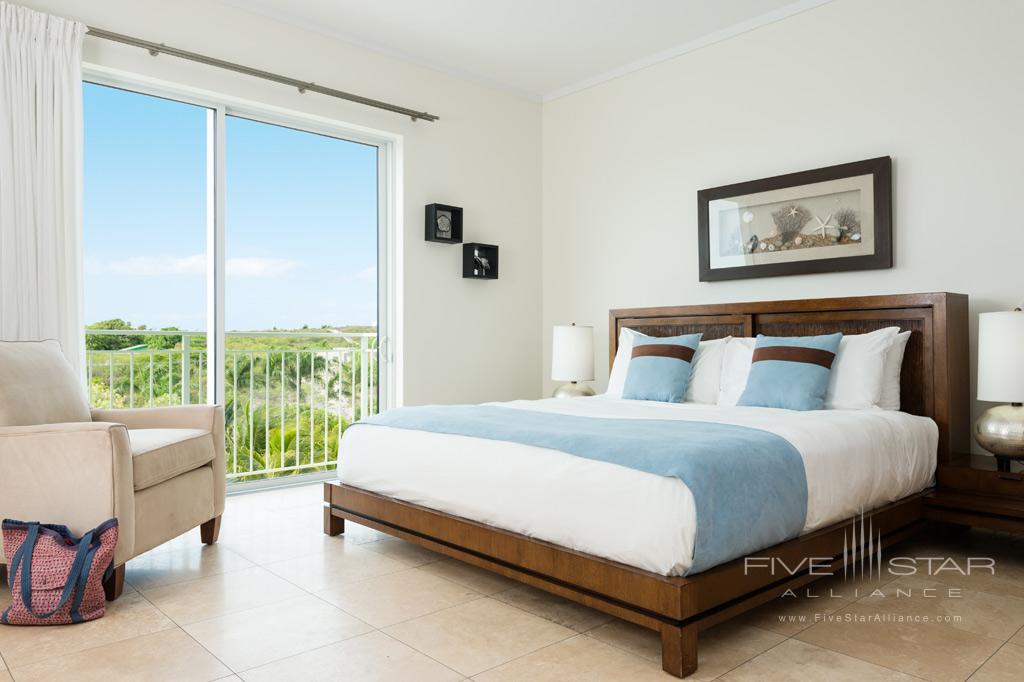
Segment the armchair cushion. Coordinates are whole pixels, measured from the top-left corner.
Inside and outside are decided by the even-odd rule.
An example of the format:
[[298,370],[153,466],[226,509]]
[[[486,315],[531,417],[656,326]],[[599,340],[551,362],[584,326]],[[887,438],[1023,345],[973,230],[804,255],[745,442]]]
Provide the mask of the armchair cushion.
[[89,406],[79,378],[64,357],[57,341],[0,341],[0,426],[21,426],[45,424],[87,422],[91,420]]
[[216,455],[212,433],[208,430],[183,428],[155,428],[151,429],[128,429],[129,437],[133,459],[133,482],[135,491],[143,490],[210,463]]

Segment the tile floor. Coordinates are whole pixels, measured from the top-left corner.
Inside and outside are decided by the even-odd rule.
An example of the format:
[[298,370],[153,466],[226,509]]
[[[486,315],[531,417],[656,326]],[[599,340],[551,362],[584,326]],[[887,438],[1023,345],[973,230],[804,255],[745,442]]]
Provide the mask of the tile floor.
[[[230,497],[218,546],[203,547],[195,530],[129,563],[125,593],[101,620],[77,626],[50,628],[0,627],[0,682],[50,680],[233,680],[262,681],[303,680],[521,681],[669,680],[660,668],[659,640],[653,633],[351,523],[343,537],[329,538],[321,533],[321,486],[313,485]],[[964,577],[952,572],[851,583],[833,579],[807,595],[781,600],[701,634],[699,680],[845,680],[1024,681],[1024,538],[975,531],[949,537],[925,536],[890,551],[888,556],[995,557],[997,574]],[[6,586],[1,586],[0,609],[9,602]],[[952,615],[956,622],[937,622]]]

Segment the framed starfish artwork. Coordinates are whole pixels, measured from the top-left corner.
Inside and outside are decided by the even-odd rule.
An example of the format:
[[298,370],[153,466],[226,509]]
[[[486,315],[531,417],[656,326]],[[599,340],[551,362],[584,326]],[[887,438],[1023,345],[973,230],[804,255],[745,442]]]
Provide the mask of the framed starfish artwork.
[[892,267],[891,162],[890,156],[871,159],[702,190],[698,192],[698,241],[700,282],[785,275],[886,268]]

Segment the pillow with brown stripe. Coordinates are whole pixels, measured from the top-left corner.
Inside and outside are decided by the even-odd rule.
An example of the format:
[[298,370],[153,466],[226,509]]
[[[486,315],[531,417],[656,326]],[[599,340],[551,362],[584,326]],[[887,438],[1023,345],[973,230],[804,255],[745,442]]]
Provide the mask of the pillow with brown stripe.
[[823,410],[831,371],[843,334],[836,334],[808,337],[770,337],[759,335],[756,342],[746,386],[737,404],[741,406],[769,407],[796,410]]
[[626,399],[672,402],[681,402],[685,395],[690,377],[692,362],[700,341],[701,333],[674,337],[640,337],[634,340],[632,352],[622,396]]

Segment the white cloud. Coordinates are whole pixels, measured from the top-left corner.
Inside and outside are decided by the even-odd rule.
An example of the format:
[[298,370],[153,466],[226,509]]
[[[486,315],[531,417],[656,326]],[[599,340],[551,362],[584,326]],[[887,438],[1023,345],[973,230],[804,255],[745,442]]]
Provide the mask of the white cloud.
[[164,256],[160,257],[148,256],[134,256],[108,263],[103,270],[117,274],[128,275],[156,276],[163,275],[189,275],[204,274],[206,270],[206,258],[203,253],[184,257],[176,257]]
[[272,277],[282,275],[290,271],[299,265],[298,261],[287,259],[248,257],[241,258],[229,258],[226,262],[227,274],[231,276],[246,277]]
[[[199,275],[206,274],[207,263],[206,254],[196,254],[184,257],[164,256],[133,256],[105,263],[88,258],[86,265],[87,272],[93,273],[108,272],[122,275],[137,276]],[[245,277],[272,277],[285,274],[299,265],[298,261],[287,259],[251,257],[242,257],[226,259],[226,268],[228,276]]]

